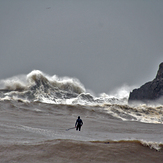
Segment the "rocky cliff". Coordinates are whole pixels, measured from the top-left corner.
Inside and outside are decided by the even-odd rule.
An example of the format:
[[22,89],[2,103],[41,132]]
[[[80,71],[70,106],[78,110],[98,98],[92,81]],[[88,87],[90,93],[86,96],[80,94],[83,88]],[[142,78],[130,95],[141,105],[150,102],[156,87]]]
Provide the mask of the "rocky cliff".
[[[139,88],[138,89],[134,89],[131,93],[130,91],[129,99],[129,103],[135,101],[141,101],[146,103],[149,102],[157,100],[161,98],[163,98],[163,61],[159,66],[159,68],[156,76],[154,80],[146,83]],[[162,102],[163,104],[163,100],[161,100]]]

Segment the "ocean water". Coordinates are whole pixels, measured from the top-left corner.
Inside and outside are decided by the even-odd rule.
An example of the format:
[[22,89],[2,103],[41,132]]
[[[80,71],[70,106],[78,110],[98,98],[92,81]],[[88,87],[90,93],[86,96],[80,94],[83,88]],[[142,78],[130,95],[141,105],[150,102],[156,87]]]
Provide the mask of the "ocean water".
[[[106,162],[115,163],[138,162],[159,163],[163,163],[163,105],[158,103],[144,104],[135,103],[135,104],[128,104],[129,89],[123,88],[113,95],[103,94],[97,96],[93,95],[86,90],[79,80],[66,77],[62,78],[55,76],[49,76],[40,71],[36,70],[28,74],[9,78],[0,81],[0,162],[9,163],[43,163],[47,162],[58,163],[70,163],[85,162],[102,163]],[[75,130],[75,121],[79,115],[84,123],[80,132]]]

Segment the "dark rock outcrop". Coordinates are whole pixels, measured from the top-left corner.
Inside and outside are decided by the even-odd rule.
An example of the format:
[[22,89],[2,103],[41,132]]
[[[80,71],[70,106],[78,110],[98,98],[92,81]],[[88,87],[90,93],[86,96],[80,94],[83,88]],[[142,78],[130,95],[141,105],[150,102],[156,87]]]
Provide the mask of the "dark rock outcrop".
[[[131,93],[130,91],[129,99],[129,103],[133,102],[134,101],[141,101],[146,103],[157,100],[161,98],[163,98],[163,62],[159,65],[159,69],[156,76],[154,80],[146,83],[139,88],[138,89],[134,89]],[[163,100],[161,100],[162,102],[163,104]]]

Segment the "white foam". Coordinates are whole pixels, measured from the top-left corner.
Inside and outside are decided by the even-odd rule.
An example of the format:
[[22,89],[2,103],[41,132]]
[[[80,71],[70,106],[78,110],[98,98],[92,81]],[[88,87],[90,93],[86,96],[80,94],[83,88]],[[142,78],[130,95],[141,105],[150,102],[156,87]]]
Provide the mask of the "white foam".
[[26,76],[24,75],[19,75],[17,76],[13,76],[13,77],[1,80],[0,81],[0,87],[1,89],[14,90],[19,89],[23,89],[25,88],[27,83],[26,78]]
[[158,151],[161,149],[160,145],[161,143],[149,141],[142,140],[140,141],[143,146],[151,147],[150,148],[150,149],[154,149]]
[[[159,106],[159,108],[156,107],[152,108],[148,106],[144,105],[140,105],[135,107],[133,107],[126,105],[116,105],[118,104],[113,105],[109,104],[111,105],[104,105],[104,110],[108,112],[107,113],[112,115],[113,116],[117,118],[119,118],[124,121],[137,121],[145,123],[155,123],[162,124],[163,116],[163,107]],[[129,119],[128,116],[131,116]],[[118,114],[117,112],[118,110]]]

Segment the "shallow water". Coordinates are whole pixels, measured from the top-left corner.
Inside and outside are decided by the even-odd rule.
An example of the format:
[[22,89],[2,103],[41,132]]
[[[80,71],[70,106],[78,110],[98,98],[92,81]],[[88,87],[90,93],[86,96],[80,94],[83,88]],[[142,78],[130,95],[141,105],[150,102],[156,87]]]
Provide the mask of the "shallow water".
[[[116,118],[108,113],[105,109],[99,106],[90,106],[54,104],[44,104],[39,102],[31,103],[27,103],[12,101],[0,101],[0,144],[1,148],[0,155],[0,162],[80,162],[137,162],[163,162],[163,124],[145,123],[134,121],[123,121],[119,118]],[[66,130],[73,127],[79,114],[84,122],[82,129],[80,132],[74,129]]]

